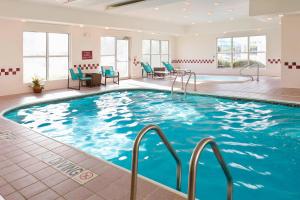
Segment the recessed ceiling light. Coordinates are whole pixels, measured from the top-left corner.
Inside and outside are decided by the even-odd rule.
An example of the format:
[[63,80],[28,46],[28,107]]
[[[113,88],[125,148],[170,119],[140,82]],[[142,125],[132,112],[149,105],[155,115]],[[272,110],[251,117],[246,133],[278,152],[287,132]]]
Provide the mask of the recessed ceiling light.
[[143,30],[138,30],[137,32],[141,33],[142,31]]
[[279,14],[278,17],[280,17],[280,18],[285,16],[283,14]]
[[227,34],[227,32],[222,32],[225,34]]
[[270,21],[273,19],[270,17],[268,18],[266,19]]
[[105,27],[106,31],[107,30],[111,29],[109,27]]
[[221,4],[218,2],[214,2],[214,6],[219,6]]
[[160,9],[157,7],[155,7],[154,10],[158,11]]
[[210,12],[206,13],[210,16],[212,15],[212,12]]
[[22,19],[21,22],[28,22],[24,19]]
[[155,33],[153,32],[150,34],[155,35]]
[[193,22],[190,24],[194,25],[197,23]]
[[79,27],[82,28],[85,26],[82,24],[80,24]]

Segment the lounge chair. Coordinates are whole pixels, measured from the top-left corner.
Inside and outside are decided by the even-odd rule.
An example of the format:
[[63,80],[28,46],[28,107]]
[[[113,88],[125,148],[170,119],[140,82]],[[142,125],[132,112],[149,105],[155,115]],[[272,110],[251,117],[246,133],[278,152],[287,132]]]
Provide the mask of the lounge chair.
[[71,78],[73,81],[77,81],[77,79],[79,83],[79,87],[77,88],[70,87],[69,80],[69,75],[68,78],[68,88],[71,89],[76,89],[80,90],[80,89],[83,84],[81,83],[91,80],[91,77],[84,77],[84,75],[81,70],[82,69],[78,68],[78,73],[75,73],[73,69],[69,69],[70,75],[71,73]]
[[165,67],[170,74],[170,75],[174,74],[178,73],[177,72],[173,66],[172,64],[164,62],[162,62]]
[[143,68],[143,70],[146,72],[147,76],[148,79],[149,75],[153,78],[154,76],[154,71],[150,65],[146,63],[142,62],[141,63],[141,64]]
[[[116,72],[113,68],[112,66],[101,66],[101,70],[102,76],[105,80],[104,86],[105,84],[106,86],[106,80],[107,78],[111,78],[113,79],[113,83],[119,84],[119,72]],[[117,78],[117,82],[115,82],[115,78]]]

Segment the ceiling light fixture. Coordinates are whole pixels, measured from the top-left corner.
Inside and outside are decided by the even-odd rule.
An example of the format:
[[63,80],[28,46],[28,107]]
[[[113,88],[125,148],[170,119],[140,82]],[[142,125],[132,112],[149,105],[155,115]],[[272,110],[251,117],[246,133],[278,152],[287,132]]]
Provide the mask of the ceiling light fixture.
[[266,19],[270,21],[273,19],[270,17],[268,18]]
[[281,18],[285,16],[283,14],[279,14],[279,15],[277,16]]
[[158,11],[160,9],[157,7],[155,7],[154,10]]
[[206,13],[210,16],[212,15],[212,12],[210,12]]
[[109,27],[105,27],[106,31],[107,30],[111,29]]
[[129,1],[125,1],[118,3],[114,3],[107,6],[106,9],[107,10],[115,8],[119,8],[125,6],[132,5],[138,3],[144,2],[147,0],[127,0]]
[[85,26],[82,24],[80,24],[79,27],[82,28]]
[[219,6],[221,4],[218,2],[214,2],[214,6]]

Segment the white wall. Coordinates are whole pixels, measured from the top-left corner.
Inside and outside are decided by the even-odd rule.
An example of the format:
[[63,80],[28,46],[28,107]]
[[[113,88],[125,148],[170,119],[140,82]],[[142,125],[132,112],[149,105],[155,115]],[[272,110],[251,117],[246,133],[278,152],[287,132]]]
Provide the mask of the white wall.
[[[127,31],[106,30],[104,29],[93,27],[85,27],[81,28],[78,26],[35,23],[22,22],[18,20],[0,20],[0,21],[1,32],[0,30],[0,69],[5,69],[7,72],[9,68],[19,68],[22,70],[15,75],[11,73],[7,76],[2,74],[0,77],[0,96],[19,93],[30,92],[31,88],[26,84],[23,83],[22,73],[23,75],[22,66],[23,59],[22,44],[22,37],[23,31],[39,31],[63,33],[69,33],[71,38],[70,45],[70,66],[81,64],[100,64],[100,40],[101,36],[113,36],[122,38],[126,36],[130,38],[130,77],[133,78],[141,77],[141,67],[133,65],[132,61],[135,55],[139,61],[141,58],[142,39],[155,39],[170,40],[170,57],[174,52],[174,37],[166,35],[156,35]],[[47,81],[45,88],[46,90],[63,88],[67,88],[67,80],[61,80],[59,81]],[[93,51],[93,59],[83,61],[81,58],[81,52],[85,50],[89,50]]]
[[285,16],[282,20],[282,62],[282,81],[281,83],[282,87],[289,88],[300,88],[300,42],[299,38],[300,24],[300,15],[287,15],[289,16]]
[[[187,30],[188,35],[180,37],[177,37],[176,44],[176,52],[175,57],[178,59],[196,60],[198,59],[203,60],[214,59],[214,63],[195,63],[193,64],[189,63],[177,64],[177,66],[190,69],[198,73],[205,74],[239,74],[239,69],[218,69],[216,57],[217,51],[216,42],[217,38],[222,37],[248,36],[255,35],[266,35],[267,39],[267,59],[281,59],[281,29],[280,25],[267,26],[267,24],[256,23],[251,21],[251,23],[242,21],[240,22],[235,22],[224,24],[207,24]],[[274,76],[280,76],[281,69],[280,68],[280,63],[271,63],[267,61],[267,65],[265,69],[261,70],[261,75]],[[252,69],[247,73],[252,73]]]

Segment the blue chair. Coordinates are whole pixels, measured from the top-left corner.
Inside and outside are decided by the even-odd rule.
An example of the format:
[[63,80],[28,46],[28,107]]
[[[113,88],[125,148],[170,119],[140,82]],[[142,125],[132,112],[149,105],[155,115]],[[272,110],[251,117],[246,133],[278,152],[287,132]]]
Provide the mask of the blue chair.
[[[113,79],[113,83],[115,83],[119,85],[119,81],[120,77],[119,76],[119,72],[115,71],[112,66],[101,66],[101,73],[103,78],[104,76],[105,83],[104,81],[104,85],[106,85],[106,80],[107,78],[111,78]],[[117,78],[117,82],[115,82],[115,78]]]
[[149,76],[150,75],[153,79],[154,75],[154,72],[151,66],[147,63],[141,62],[141,66],[142,66],[144,71],[145,71],[147,75],[147,79]]
[[90,77],[84,77],[84,74],[83,74],[81,69],[79,67],[78,69],[78,73],[75,73],[73,69],[69,69],[70,75],[71,73],[71,78],[73,81],[77,81],[79,82],[79,86],[78,88],[74,88],[70,87],[69,80],[69,75],[68,78],[68,88],[71,89],[76,89],[80,90],[82,83],[87,81],[91,81],[93,79]]
[[169,64],[171,63],[162,62],[165,67],[170,74],[173,74],[177,73],[177,72],[173,66],[174,65]]

